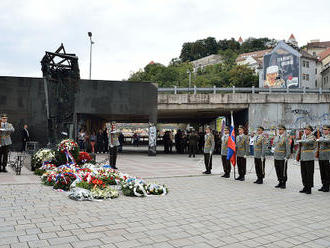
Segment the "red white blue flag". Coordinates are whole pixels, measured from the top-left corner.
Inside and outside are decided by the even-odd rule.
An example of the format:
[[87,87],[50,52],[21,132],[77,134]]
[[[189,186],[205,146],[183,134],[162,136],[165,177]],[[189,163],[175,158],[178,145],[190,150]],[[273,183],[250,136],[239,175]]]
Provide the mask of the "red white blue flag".
[[237,165],[236,164],[236,151],[235,134],[233,118],[233,114],[231,112],[231,121],[230,132],[228,140],[228,145],[227,160],[230,160],[233,166]]

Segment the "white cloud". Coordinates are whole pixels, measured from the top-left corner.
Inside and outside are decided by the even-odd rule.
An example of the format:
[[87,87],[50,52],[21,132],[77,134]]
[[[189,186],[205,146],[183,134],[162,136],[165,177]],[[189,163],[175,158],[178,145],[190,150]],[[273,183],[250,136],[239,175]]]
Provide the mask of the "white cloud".
[[167,64],[171,58],[179,56],[182,43],[212,36],[218,39],[228,38],[267,37],[279,39],[287,39],[292,32],[301,44],[305,44],[309,39],[319,38],[323,40],[330,40],[330,35],[327,31],[330,20],[328,13],[330,5],[329,1],[323,0],[315,0],[312,5],[308,0],[284,1],[238,0],[234,1],[198,0],[141,0],[137,1],[125,0],[89,0],[59,0],[55,1],[45,0],[1,0],[0,5],[0,30],[1,34],[0,45],[0,74],[41,76],[40,62],[45,50],[54,51],[63,42],[68,52],[76,53],[79,57],[80,68],[82,78],[88,78],[89,62],[89,43],[87,32],[92,30],[95,43],[93,53],[93,67],[92,78],[99,79],[120,80],[128,77],[130,72],[142,68],[151,60]]

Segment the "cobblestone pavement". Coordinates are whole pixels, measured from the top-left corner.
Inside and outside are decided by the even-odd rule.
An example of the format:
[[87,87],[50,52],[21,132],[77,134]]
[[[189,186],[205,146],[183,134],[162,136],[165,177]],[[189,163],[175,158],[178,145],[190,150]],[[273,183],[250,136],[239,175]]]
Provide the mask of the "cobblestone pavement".
[[[41,185],[37,177],[24,170],[22,174],[31,181],[16,181],[13,173],[0,175],[0,182],[13,181],[14,183],[0,185],[0,247],[111,247],[115,248],[126,247],[246,247],[330,247],[330,193],[321,193],[316,190],[320,185],[318,166],[315,171],[315,187],[312,195],[301,194],[297,192],[301,187],[299,167],[291,160],[289,164],[289,179],[287,189],[274,189],[276,182],[272,159],[268,158],[265,185],[252,184],[255,178],[251,157],[248,161],[248,174],[245,182],[237,182],[233,178],[225,179],[219,176],[221,164],[219,155],[215,157],[213,174],[209,176],[201,175],[202,167],[200,154],[195,158],[188,159],[186,155],[160,155],[151,158],[141,154],[124,154],[119,157],[118,166],[122,171],[147,178],[147,181],[154,181],[167,184],[170,190],[168,196],[155,196],[144,198],[134,198],[121,196],[113,200],[89,202],[78,202],[68,199],[65,192],[57,192],[48,187]],[[105,159],[106,155],[99,155],[98,160]]]

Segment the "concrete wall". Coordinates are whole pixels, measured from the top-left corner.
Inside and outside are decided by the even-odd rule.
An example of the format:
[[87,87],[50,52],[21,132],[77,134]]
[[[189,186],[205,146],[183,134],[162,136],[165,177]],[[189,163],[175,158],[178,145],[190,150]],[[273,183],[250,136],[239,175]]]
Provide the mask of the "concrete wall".
[[75,112],[81,114],[90,114],[101,115],[107,118],[115,120],[121,120],[134,121],[134,118],[138,118],[139,122],[147,121],[157,122],[157,86],[151,83],[141,83],[116,81],[86,80],[80,80],[79,90],[76,96],[75,107]]
[[45,99],[43,80],[39,78],[9,77],[0,76],[0,113],[7,113],[9,116],[8,122],[14,124],[15,132],[12,136],[14,150],[21,149],[22,143],[21,132],[25,123],[29,125],[30,136],[32,140],[39,141],[42,145],[46,145],[47,141],[44,137],[47,137],[47,130],[48,124],[46,116]]
[[280,124],[284,124],[288,129],[295,129],[304,127],[308,124],[313,126],[317,126],[325,124],[330,124],[330,104],[298,104],[290,103],[292,104],[283,103],[279,104],[271,103],[266,104],[249,104],[249,127],[250,131],[255,131],[258,126],[263,126],[267,129],[271,129],[275,127]]

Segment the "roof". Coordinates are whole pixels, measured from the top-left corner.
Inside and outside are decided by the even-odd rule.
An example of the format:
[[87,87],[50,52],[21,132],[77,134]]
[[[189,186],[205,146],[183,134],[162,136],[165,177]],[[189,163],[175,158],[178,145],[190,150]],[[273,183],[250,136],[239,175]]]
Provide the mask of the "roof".
[[265,49],[267,50],[253,51],[255,52],[243,53],[241,54],[237,57],[236,62],[239,62],[244,60],[248,57],[252,57],[256,59],[261,58],[266,54],[270,52],[273,49]]
[[304,50],[300,50],[299,52],[301,53],[302,57],[307,58],[309,59],[318,61],[319,60],[317,56],[314,56],[309,53],[308,52]]
[[330,55],[330,48],[327,49],[321,53],[320,52],[319,59],[321,61],[323,60]]
[[329,48],[330,46],[330,41],[325,41],[323,42],[311,42],[307,44],[307,48]]
[[289,40],[296,40],[294,35],[292,33],[289,38]]

